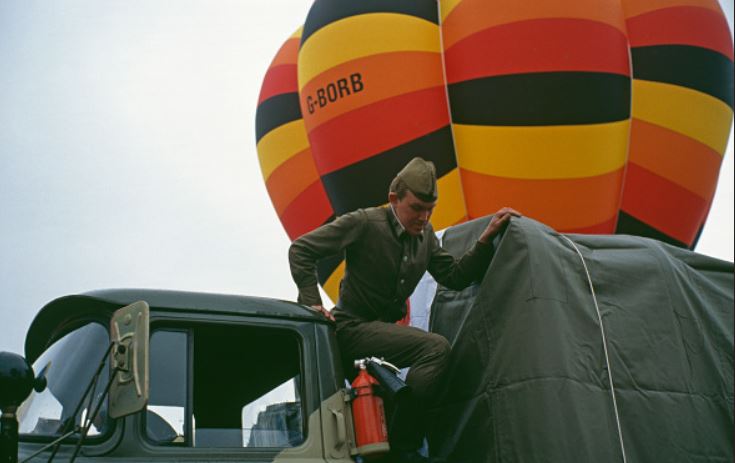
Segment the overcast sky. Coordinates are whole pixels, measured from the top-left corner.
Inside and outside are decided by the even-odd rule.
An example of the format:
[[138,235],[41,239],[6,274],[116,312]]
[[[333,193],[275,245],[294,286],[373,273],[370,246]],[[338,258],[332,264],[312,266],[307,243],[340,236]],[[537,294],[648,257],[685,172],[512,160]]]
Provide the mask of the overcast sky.
[[[264,73],[280,45],[304,20],[311,2],[294,0],[198,0],[54,1],[0,0],[0,284],[0,349],[22,353],[25,330],[41,306],[56,297],[108,287],[144,287],[247,294],[291,299],[296,295],[285,258],[289,241],[273,209],[264,186],[255,148],[254,121],[257,98]],[[716,198],[697,251],[732,261],[733,257],[733,151],[731,137]],[[732,0],[722,2],[732,27]]]

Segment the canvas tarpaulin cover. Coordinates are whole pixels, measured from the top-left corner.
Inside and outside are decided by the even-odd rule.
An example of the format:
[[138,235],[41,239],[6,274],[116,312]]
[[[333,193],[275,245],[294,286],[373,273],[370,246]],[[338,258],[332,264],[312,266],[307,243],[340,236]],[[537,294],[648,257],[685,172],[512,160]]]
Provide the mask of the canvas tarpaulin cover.
[[[453,345],[445,395],[440,406],[432,410],[429,437],[430,452],[452,463],[519,462],[620,462],[639,462],[733,462],[733,264],[643,238],[627,236],[566,235],[582,254],[588,274],[574,246],[559,233],[531,219],[514,219],[498,242],[493,259],[482,281],[460,292],[438,288],[431,310],[431,330],[447,337]],[[461,255],[479,235],[489,219],[484,218],[446,230],[442,245],[454,255]],[[603,343],[603,334],[587,273],[595,293],[607,346],[607,360]],[[611,393],[610,374],[612,374],[615,404]]]

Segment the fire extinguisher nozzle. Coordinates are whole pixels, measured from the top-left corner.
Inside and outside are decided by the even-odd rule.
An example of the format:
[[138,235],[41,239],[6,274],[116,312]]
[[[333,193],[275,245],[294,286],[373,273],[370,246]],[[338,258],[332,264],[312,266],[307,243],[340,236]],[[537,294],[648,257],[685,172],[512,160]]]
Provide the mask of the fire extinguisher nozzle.
[[366,366],[368,373],[377,379],[388,397],[392,400],[399,400],[405,395],[411,393],[411,388],[389,368],[376,362],[368,361]]

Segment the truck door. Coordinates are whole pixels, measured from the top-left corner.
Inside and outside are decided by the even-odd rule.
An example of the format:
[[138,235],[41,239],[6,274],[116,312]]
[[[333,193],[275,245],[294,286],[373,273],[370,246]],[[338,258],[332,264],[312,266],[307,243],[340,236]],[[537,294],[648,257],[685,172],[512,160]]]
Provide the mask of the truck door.
[[207,458],[220,457],[255,462],[316,460],[323,459],[323,449],[314,336],[312,324],[288,321],[240,323],[190,323],[173,321],[152,323],[150,345],[150,398],[147,410],[139,419],[139,431],[150,454]]

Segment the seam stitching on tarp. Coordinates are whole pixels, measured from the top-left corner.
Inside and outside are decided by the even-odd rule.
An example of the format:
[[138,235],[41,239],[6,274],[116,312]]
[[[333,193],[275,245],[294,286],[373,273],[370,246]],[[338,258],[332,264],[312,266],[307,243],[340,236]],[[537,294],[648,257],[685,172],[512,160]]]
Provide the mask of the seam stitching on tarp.
[[582,254],[574,242],[565,235],[559,235],[570,243],[580,258],[585,271],[598,319],[601,333],[605,360],[607,368],[611,394],[616,422],[623,463],[627,463],[627,460],[624,445],[621,426],[615,393],[613,378],[608,352],[606,336],[599,307],[590,274],[584,258]]

